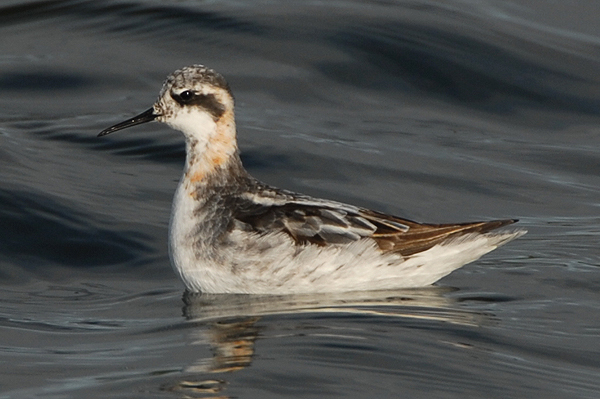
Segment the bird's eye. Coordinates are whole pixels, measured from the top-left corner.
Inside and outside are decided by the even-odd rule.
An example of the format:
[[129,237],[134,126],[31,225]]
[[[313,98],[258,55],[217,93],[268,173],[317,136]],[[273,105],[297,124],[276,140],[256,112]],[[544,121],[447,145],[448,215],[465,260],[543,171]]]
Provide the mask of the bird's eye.
[[193,91],[187,90],[180,93],[179,96],[183,101],[189,101],[194,95]]
[[182,106],[191,104],[196,99],[197,95],[193,90],[185,90],[179,93],[173,92],[171,92],[171,97],[178,103]]

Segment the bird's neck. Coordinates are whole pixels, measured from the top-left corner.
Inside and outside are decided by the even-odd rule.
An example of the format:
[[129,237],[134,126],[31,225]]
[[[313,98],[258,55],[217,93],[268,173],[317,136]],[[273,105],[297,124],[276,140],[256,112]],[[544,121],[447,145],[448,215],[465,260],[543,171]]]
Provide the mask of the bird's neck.
[[[214,123],[204,125],[206,130],[201,135],[193,136],[187,135],[186,144],[186,163],[184,172],[183,181],[190,191],[195,191],[203,186],[225,186],[230,184],[230,180],[246,175],[240,160],[236,137],[236,129],[233,111],[229,111],[224,114]],[[194,137],[203,137],[200,140]]]

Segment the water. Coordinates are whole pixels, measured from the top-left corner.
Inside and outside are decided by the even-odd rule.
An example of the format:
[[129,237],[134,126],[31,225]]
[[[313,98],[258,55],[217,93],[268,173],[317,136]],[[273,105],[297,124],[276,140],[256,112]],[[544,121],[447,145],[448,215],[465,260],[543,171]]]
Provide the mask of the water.
[[[137,397],[226,397],[597,398],[600,391],[599,251],[600,134],[598,2],[481,1],[343,2],[334,3],[273,1],[253,2],[4,1],[0,11],[0,275],[4,286],[0,294],[0,398]],[[409,291],[285,297],[207,296],[182,298],[183,288],[169,267],[166,242],[170,203],[185,157],[181,135],[155,123],[97,139],[98,131],[150,107],[167,73],[191,63],[204,63],[225,74],[235,92],[242,156],[251,174],[276,186],[356,204],[431,223],[515,217],[530,233],[440,281],[435,287]]]

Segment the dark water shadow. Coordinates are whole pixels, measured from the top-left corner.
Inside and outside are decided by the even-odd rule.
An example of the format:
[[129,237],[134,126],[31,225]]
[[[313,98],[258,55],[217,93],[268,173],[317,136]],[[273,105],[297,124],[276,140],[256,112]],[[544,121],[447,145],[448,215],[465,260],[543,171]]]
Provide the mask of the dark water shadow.
[[[69,204],[51,196],[14,189],[3,188],[0,192],[0,223],[3,227],[0,231],[0,256],[10,264],[23,266],[30,271],[41,271],[51,264],[58,264],[70,267],[92,267],[126,263],[134,265],[142,254],[152,250],[145,242],[151,238],[138,231],[118,231],[104,227],[91,215],[82,213]],[[0,273],[5,274],[6,267]]]
[[0,73],[0,90],[7,92],[53,92],[69,90],[81,90],[85,89],[89,90],[94,83],[92,78],[78,74],[61,71],[41,70],[33,70],[29,71],[22,71],[4,72]]
[[525,45],[525,39],[506,36],[505,40],[512,41],[512,51],[493,43],[446,30],[406,23],[386,23],[376,27],[365,25],[335,32],[329,39],[334,46],[349,54],[355,62],[339,63],[322,63],[316,67],[330,79],[354,86],[392,92],[415,92],[427,93],[450,102],[461,104],[478,109],[501,114],[514,112],[521,107],[541,108],[549,110],[562,110],[591,115],[600,115],[600,102],[597,98],[582,96],[579,89],[581,85],[594,86],[599,84],[560,70],[552,69],[541,61],[536,62],[517,56],[516,44]]
[[[93,26],[114,33],[124,33],[128,35],[146,33],[155,36],[158,32],[168,33],[172,36],[180,36],[187,37],[191,28],[224,32],[228,31],[256,35],[263,35],[268,34],[270,30],[265,26],[231,16],[213,12],[199,10],[177,5],[151,5],[147,3],[133,1],[116,3],[101,1],[57,0],[53,1],[39,1],[0,7],[0,25],[21,24],[58,18],[79,23],[83,20],[98,24]],[[105,23],[107,18],[111,19],[109,23]]]

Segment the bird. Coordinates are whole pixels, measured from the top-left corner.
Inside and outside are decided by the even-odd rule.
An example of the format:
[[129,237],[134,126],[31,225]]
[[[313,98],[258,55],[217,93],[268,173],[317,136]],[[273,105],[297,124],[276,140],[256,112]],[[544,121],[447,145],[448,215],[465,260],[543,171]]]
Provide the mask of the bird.
[[103,130],[98,137],[147,122],[159,121],[184,134],[186,147],[186,158],[183,174],[175,192],[169,229],[169,254],[174,269],[189,293],[279,295],[400,289],[425,287],[498,247],[524,234],[525,230],[496,229],[515,223],[516,219],[497,220],[450,224],[426,224],[344,203],[315,197],[273,187],[254,178],[243,167],[238,147],[232,90],[223,76],[214,70],[202,65],[191,65],[178,70],[167,77],[156,101],[151,108],[132,118]]

